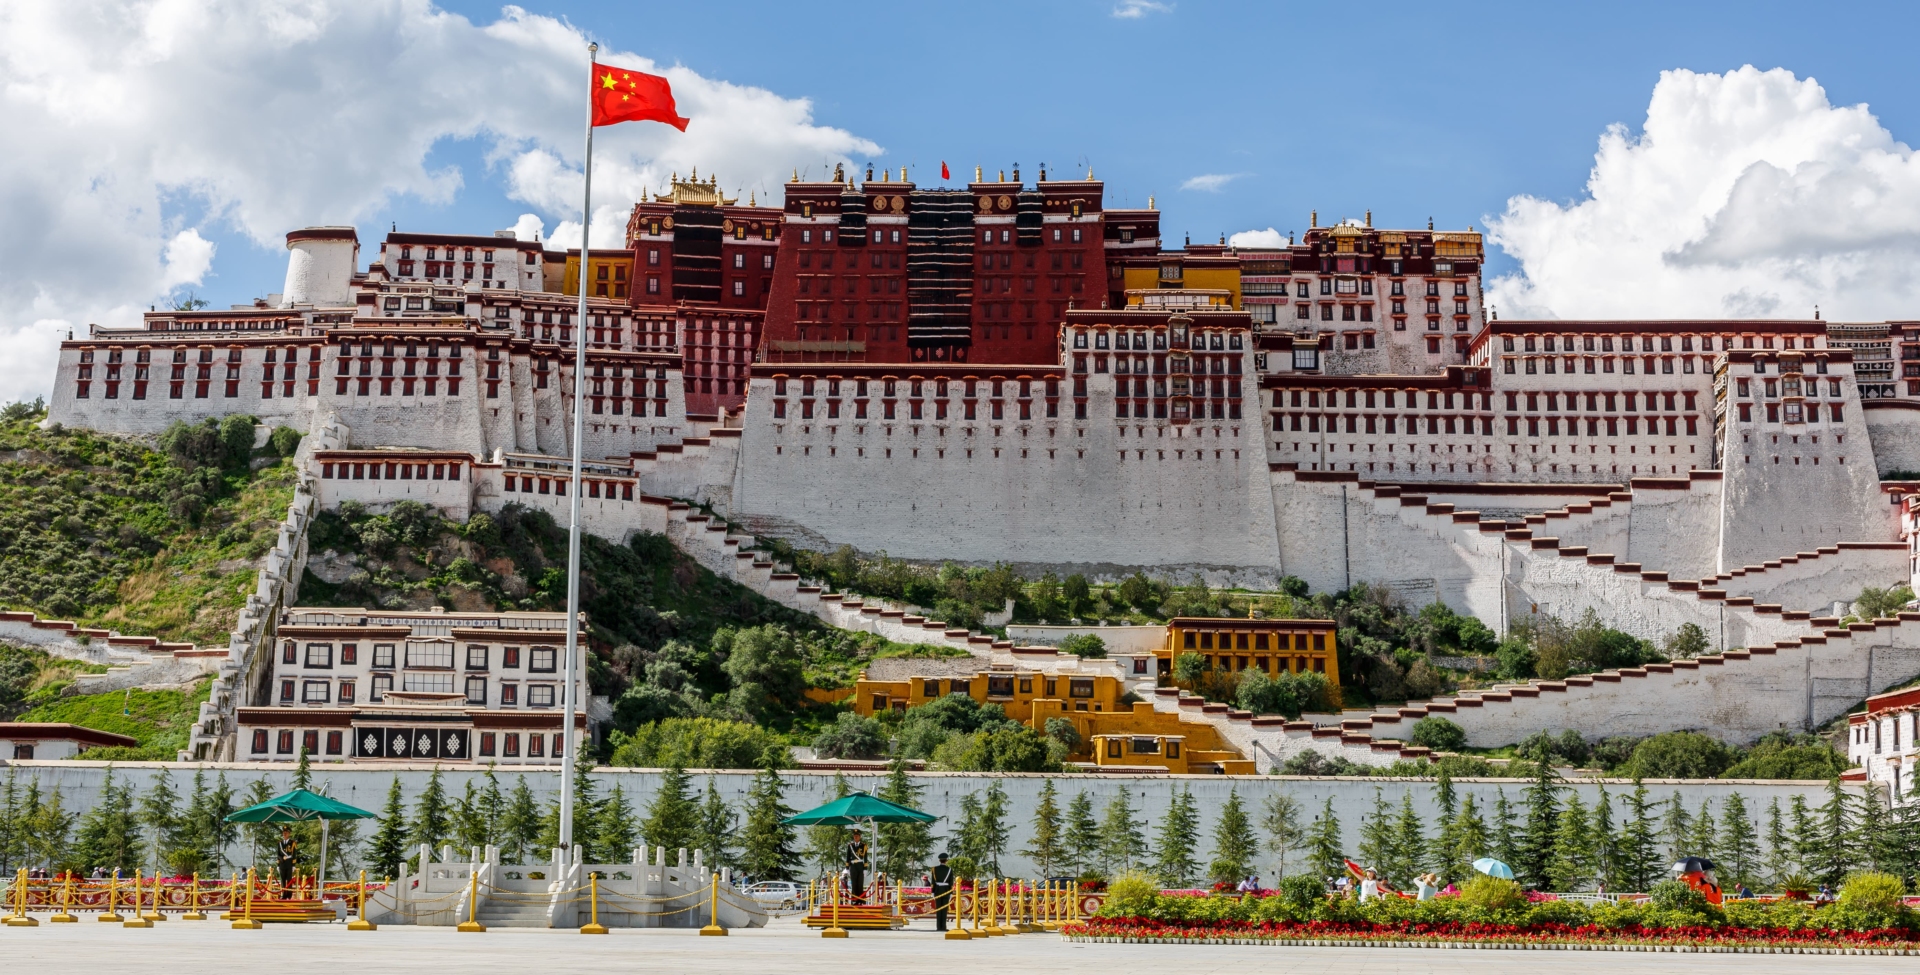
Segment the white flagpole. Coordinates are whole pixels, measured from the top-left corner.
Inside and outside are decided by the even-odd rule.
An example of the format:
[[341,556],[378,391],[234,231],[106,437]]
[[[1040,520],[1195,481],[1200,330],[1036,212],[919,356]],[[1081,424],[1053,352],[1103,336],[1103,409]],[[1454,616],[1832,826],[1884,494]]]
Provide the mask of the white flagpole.
[[571,840],[573,824],[574,767],[577,750],[574,715],[578,704],[576,687],[579,646],[581,514],[581,483],[583,424],[584,361],[586,347],[591,205],[591,162],[593,127],[593,64],[597,63],[597,43],[589,44],[590,82],[585,148],[582,235],[578,280],[579,303],[576,318],[571,481],[569,503],[570,517],[569,536],[565,682],[563,690],[563,719],[558,839],[561,849],[570,851],[567,862],[571,863]]

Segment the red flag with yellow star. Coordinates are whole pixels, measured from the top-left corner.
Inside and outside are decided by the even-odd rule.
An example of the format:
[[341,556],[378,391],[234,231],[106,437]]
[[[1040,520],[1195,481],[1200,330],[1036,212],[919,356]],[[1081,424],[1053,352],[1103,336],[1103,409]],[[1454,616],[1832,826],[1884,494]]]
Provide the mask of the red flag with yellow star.
[[662,77],[596,63],[592,85],[592,126],[604,126],[623,122],[648,120],[662,122],[684,131],[690,119],[679,116],[668,80]]

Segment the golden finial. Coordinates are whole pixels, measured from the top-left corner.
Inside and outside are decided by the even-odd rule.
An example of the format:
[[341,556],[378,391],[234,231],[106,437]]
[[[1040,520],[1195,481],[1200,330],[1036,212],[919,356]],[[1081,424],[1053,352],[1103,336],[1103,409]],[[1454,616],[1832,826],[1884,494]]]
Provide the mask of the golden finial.
[[1003,169],[998,171],[997,182],[1005,182],[1006,180],[1005,170]]
[[750,195],[749,206],[753,207],[757,206],[757,196],[750,190]]
[[1310,229],[1317,228],[1317,209],[1310,211]]
[[866,180],[870,182],[874,177],[874,169],[871,163],[868,163],[866,170]]
[[690,182],[698,183],[697,166],[692,169],[690,176]]
[[670,186],[674,183],[679,182],[678,178],[677,171],[673,171],[670,177]]
[[1151,210],[1155,209],[1155,197],[1150,194],[1148,204],[1148,209]]
[[907,167],[903,166],[900,172],[902,182],[908,182],[908,171]]
[[979,182],[983,181],[983,176],[982,167],[976,165],[974,181]]
[[1369,228],[1372,226],[1371,212],[1370,208],[1365,211],[1365,226]]
[[797,166],[793,171],[792,177],[790,182],[798,183],[799,179],[797,170]]
[[1091,182],[1094,178],[1094,172],[1093,167],[1089,164],[1086,179]]
[[[882,182],[886,183],[890,182],[891,171],[883,169],[882,172]],[[869,181],[872,177],[871,171],[869,173]]]

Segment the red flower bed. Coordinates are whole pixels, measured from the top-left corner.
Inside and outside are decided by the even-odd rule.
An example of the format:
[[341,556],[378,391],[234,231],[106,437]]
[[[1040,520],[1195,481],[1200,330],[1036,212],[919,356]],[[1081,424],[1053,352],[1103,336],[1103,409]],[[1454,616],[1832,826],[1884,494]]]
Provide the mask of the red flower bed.
[[1920,951],[1920,943],[1910,939],[1908,932],[1892,928],[1869,931],[1763,929],[1708,926],[1646,929],[1636,926],[1613,930],[1593,925],[1540,924],[1527,926],[1461,922],[1378,924],[1363,922],[1167,922],[1144,918],[1093,918],[1063,927],[1066,935],[1168,942],[1220,940],[1297,940],[1371,942],[1390,941],[1635,945],[1852,948],[1864,947]]

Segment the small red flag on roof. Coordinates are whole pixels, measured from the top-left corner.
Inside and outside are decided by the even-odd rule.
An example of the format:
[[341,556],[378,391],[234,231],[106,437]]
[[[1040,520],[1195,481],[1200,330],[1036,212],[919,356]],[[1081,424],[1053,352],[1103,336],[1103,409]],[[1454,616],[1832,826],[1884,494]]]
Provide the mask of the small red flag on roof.
[[611,125],[622,122],[648,120],[662,122],[684,131],[690,119],[679,116],[668,80],[663,77],[595,63],[591,89],[593,126]]
[[943,160],[941,164],[941,176],[942,180],[950,179],[950,173],[946,162]]

